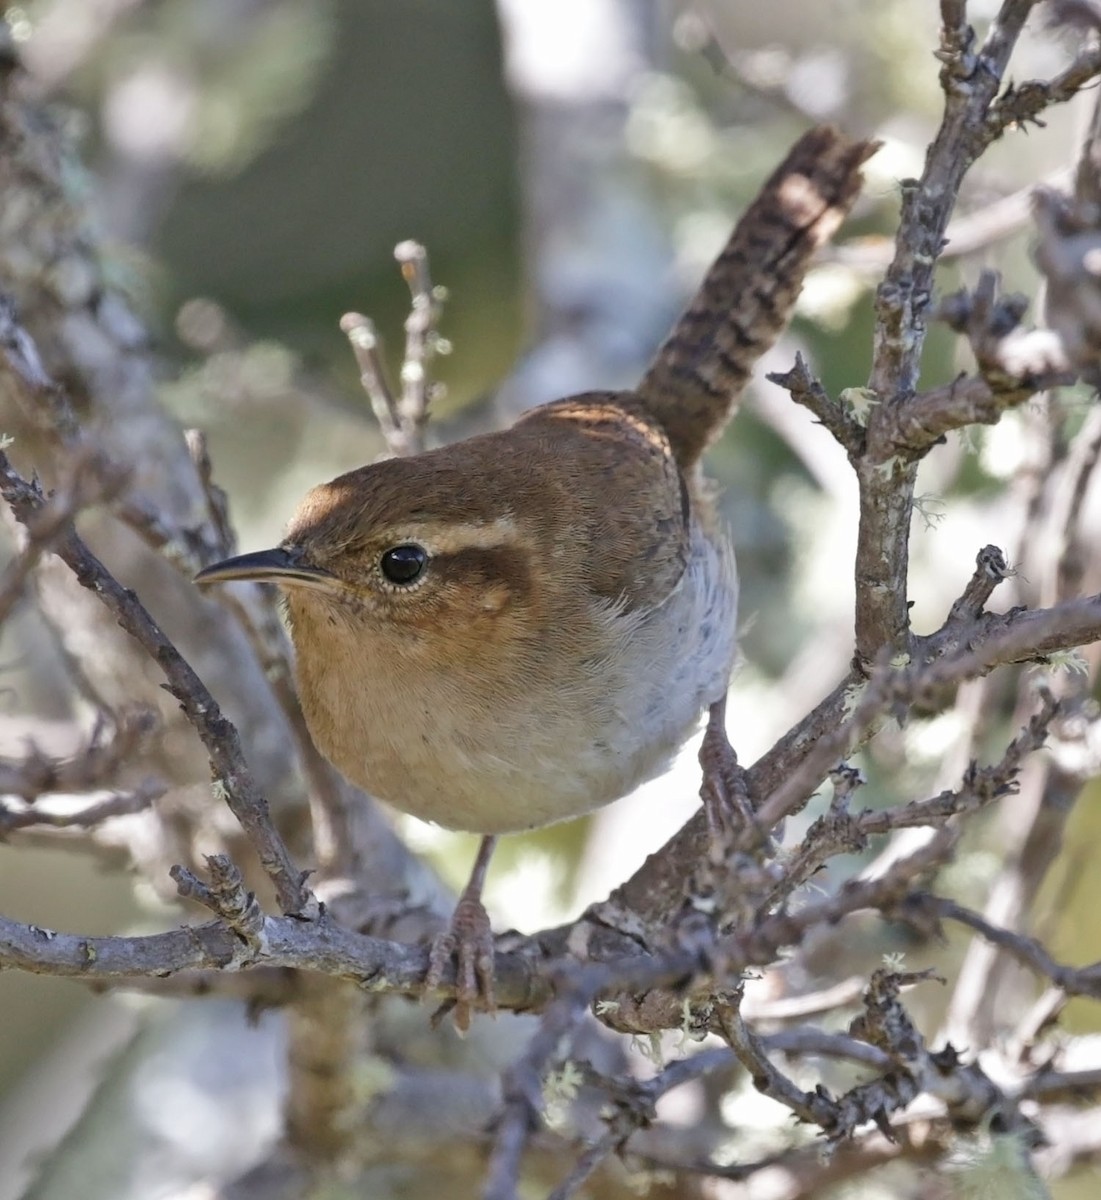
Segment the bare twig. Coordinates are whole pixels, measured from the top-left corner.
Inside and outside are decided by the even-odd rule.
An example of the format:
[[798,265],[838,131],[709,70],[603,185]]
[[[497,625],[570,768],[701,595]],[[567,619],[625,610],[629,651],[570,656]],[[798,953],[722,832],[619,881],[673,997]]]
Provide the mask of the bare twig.
[[1059,711],[1059,705],[1049,691],[1042,696],[1041,708],[1010,743],[997,763],[982,769],[974,761],[968,766],[961,788],[953,791],[946,791],[928,800],[911,802],[898,808],[862,813],[858,819],[859,829],[867,836],[895,829],[919,826],[941,826],[952,817],[975,812],[996,800],[1015,794],[1018,790],[1017,778],[1026,756],[1043,747],[1050,726]]
[[15,831],[37,826],[61,829],[75,828],[90,829],[113,817],[128,815],[143,811],[165,793],[167,787],[158,780],[149,780],[132,791],[119,793],[99,801],[94,801],[70,811],[57,811],[37,806],[14,810],[0,803],[0,841]]
[[434,357],[449,350],[448,344],[439,337],[437,329],[445,296],[443,289],[432,285],[425,248],[415,241],[404,241],[395,248],[395,255],[411,293],[411,309],[405,323],[405,351],[400,373],[401,391],[397,396],[389,381],[381,350],[381,342],[374,323],[362,314],[349,312],[341,320],[341,327],[348,339],[360,371],[360,378],[391,453],[397,457],[420,453],[424,448],[424,432],[431,402],[437,390],[428,370]]
[[824,1125],[832,1122],[832,1114],[822,1095],[805,1092],[780,1072],[771,1061],[757,1037],[748,1029],[739,1012],[740,988],[731,994],[729,1004],[719,1009],[719,1023],[725,1039],[743,1066],[749,1073],[757,1090],[789,1108],[803,1121],[813,1124]]
[[389,381],[381,351],[381,342],[374,322],[362,314],[350,312],[341,317],[340,326],[347,337],[360,371],[360,379],[391,453],[399,457],[410,452],[405,449],[398,411],[398,403]]
[[541,1089],[543,1076],[553,1056],[562,1053],[561,1046],[585,1014],[598,989],[594,978],[587,986],[581,985],[558,998],[541,1022],[538,1031],[532,1036],[524,1053],[506,1072],[502,1081],[504,1111],[497,1125],[483,1193],[484,1200],[514,1200],[517,1193],[521,1160],[528,1138],[537,1126],[542,1106]]
[[1010,84],[1003,95],[992,105],[984,124],[984,135],[987,141],[995,141],[1010,125],[1044,124],[1039,115],[1051,105],[1068,101],[1101,73],[1101,46],[1091,44],[1082,49],[1068,66],[1049,81],[1029,81],[1018,86]]
[[111,467],[97,454],[83,446],[62,461],[57,486],[46,499],[42,508],[26,528],[26,540],[19,553],[0,576],[0,625],[7,619],[23,591],[26,581],[43,556],[71,525],[75,517],[86,508],[116,498],[126,484],[125,473]]
[[977,554],[975,571],[963,593],[952,605],[946,623],[946,627],[976,620],[982,616],[986,604],[999,584],[1007,578],[1009,569],[1003,552],[997,546],[989,545],[982,548]]
[[188,452],[195,466],[207,503],[210,526],[215,535],[218,557],[225,557],[232,554],[236,547],[236,535],[229,516],[228,499],[224,490],[215,483],[205,433],[198,429],[187,429],[185,435]]
[[[316,913],[316,903],[305,883],[305,875],[295,868],[287,849],[271,821],[266,801],[259,793],[241,751],[239,736],[201,681],[142,606],[134,593],[122,587],[70,528],[55,544],[54,550],[70,568],[81,585],[93,591],[112,613],[120,626],[141,644],[165,674],[168,688],[181,705],[207,749],[215,775],[226,801],[248,836],[272,882],[283,912],[306,916]],[[19,521],[26,523],[43,509],[45,502],[38,488],[22,479],[0,451],[0,492]]]
[[686,1083],[729,1066],[733,1060],[728,1051],[719,1049],[701,1052],[673,1063],[648,1081],[623,1083],[610,1089],[610,1103],[606,1105],[603,1117],[606,1124],[606,1132],[583,1152],[566,1178],[551,1193],[547,1200],[569,1200],[604,1161],[613,1154],[623,1149],[633,1134],[646,1127],[654,1120],[656,1102],[669,1091]]
[[433,286],[429,271],[427,253],[423,245],[411,240],[400,242],[394,253],[411,294],[411,309],[405,323],[405,348],[401,372],[402,393],[399,412],[411,453],[417,453],[424,449],[424,429],[436,387],[429,376],[429,367],[436,354],[449,349],[448,345],[440,340],[437,329],[446,293],[443,289]]
[[982,675],[1004,663],[1040,660],[1057,649],[1101,639],[1101,595],[1070,602],[1046,610],[1014,611],[977,622],[963,646],[914,666],[880,666],[864,689],[852,697],[852,715],[821,735],[795,768],[763,800],[758,809],[758,820],[765,829],[770,828],[802,804],[835,763],[845,759],[887,712],[903,710],[920,698],[930,697],[945,686]]
[[950,383],[919,394],[893,414],[893,428],[883,427],[884,444],[896,453],[910,456],[924,454],[952,431],[974,424],[995,424],[1008,409],[1020,406],[1040,391],[1074,382],[1075,374],[1069,371],[1059,341],[1047,330],[1022,335],[1004,352],[1008,371],[1005,383],[996,387],[985,378],[963,376]]
[[[241,872],[227,856],[219,854],[206,856],[211,883],[205,883],[185,867],[173,867],[171,874],[182,897],[193,899],[220,917],[248,949],[250,956],[263,950],[260,935],[264,925],[264,917],[254,895],[246,889]],[[235,965],[242,965],[240,958]]]
[[855,461],[862,501],[856,565],[856,644],[858,664],[866,671],[884,646],[906,649],[909,638],[907,583],[910,521],[916,466],[898,457],[891,434],[898,410],[915,394],[933,287],[933,273],[963,176],[982,149],[973,132],[985,119],[1032,4],[1030,0],[1005,0],[977,54],[961,5],[942,6],[941,81],[946,103],[941,124],[928,152],[921,179],[902,182],[902,212],[895,243],[895,255],[876,293],[876,333],[869,387],[879,401],[868,414],[866,453]]
[[811,411],[819,421],[849,453],[856,453],[863,442],[863,430],[841,403],[829,396],[818,379],[811,374],[801,354],[797,354],[794,365],[790,371],[782,373],[771,373],[766,377],[772,382],[788,391],[794,401]]
[[[222,920],[152,935],[123,937],[89,937],[62,933],[0,917],[0,961],[6,967],[79,979],[91,983],[132,980],[136,976],[165,977],[187,971],[217,969],[244,962],[282,968],[305,968],[356,981],[370,990],[383,989],[411,995],[419,994],[427,965],[427,951],[358,934],[322,916],[316,924],[293,917],[265,917],[258,950],[244,947],[238,935]],[[499,961],[499,997],[533,997],[521,963]],[[179,873],[187,893],[209,907],[215,903],[211,888],[193,875]]]
[[85,746],[68,758],[61,760],[50,757],[31,745],[21,758],[0,758],[0,794],[14,795],[28,802],[48,792],[80,792],[100,787],[114,776],[127,760],[137,754],[155,731],[157,724],[156,716],[150,708],[138,707],[119,714],[110,719],[101,718],[94,727]]
[[1044,693],[1040,709],[1009,745],[997,763],[985,768],[972,761],[965,772],[961,788],[944,791],[929,800],[914,801],[898,807],[851,813],[847,791],[837,785],[838,771],[831,774],[835,782],[833,799],[828,811],[810,826],[801,844],[786,861],[783,877],[769,895],[769,902],[774,903],[789,895],[813,876],[823,863],[840,853],[856,853],[866,848],[869,837],[898,829],[921,827],[945,829],[954,817],[969,814],[1018,791],[1017,778],[1025,758],[1043,745],[1050,725],[1058,711],[1058,705],[1051,693]]
[[[833,1033],[812,1026],[798,1026],[773,1033],[759,1036],[759,1047],[764,1052],[781,1053],[789,1057],[818,1057],[849,1061],[881,1070],[890,1068],[890,1057],[876,1047],[847,1034]],[[863,979],[854,1002],[859,1001],[868,985]]]
[[864,987],[864,980],[857,975],[818,991],[775,999],[757,1000],[752,996],[745,997],[741,1005],[741,1012],[746,1019],[758,1022],[780,1022],[800,1020],[852,1004],[859,999]]
[[953,921],[965,925],[979,933],[985,940],[1009,953],[1015,959],[1049,980],[1069,995],[1082,995],[1101,1000],[1101,962],[1082,968],[1071,968],[1058,963],[1036,939],[994,925],[978,914],[951,900],[927,894],[919,894],[908,900],[907,907],[920,914]]

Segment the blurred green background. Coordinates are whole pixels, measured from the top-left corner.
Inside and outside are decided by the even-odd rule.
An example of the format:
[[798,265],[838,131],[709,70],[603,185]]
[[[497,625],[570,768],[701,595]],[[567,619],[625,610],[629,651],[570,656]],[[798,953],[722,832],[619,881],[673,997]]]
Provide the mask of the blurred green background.
[[[450,294],[441,331],[454,351],[440,362],[439,437],[461,436],[560,392],[631,383],[760,180],[806,124],[825,118],[886,142],[847,234],[874,254],[892,230],[898,176],[916,173],[939,113],[934,5],[922,0],[777,0],[765,6],[712,2],[436,0],[42,0],[6,12],[34,88],[64,115],[88,162],[87,188],[114,278],[131,294],[160,345],[164,401],[184,424],[202,426],[246,549],[273,542],[304,489],[383,450],[337,320],[347,310],[367,312],[381,325],[395,367],[407,298],[391,250],[409,236],[429,246],[433,276]],[[842,674],[850,651],[854,490],[842,455],[808,420],[791,425],[790,404],[776,390],[761,386],[711,461],[740,557],[744,659],[732,699],[731,726],[741,757],[750,762]],[[649,789],[626,817],[615,811],[504,845],[488,895],[522,929],[564,917],[620,879],[695,806],[690,753],[669,782]],[[955,441],[923,472],[923,490],[940,498],[944,518],[915,531],[915,623],[928,629],[966,580],[977,544],[1012,541],[1016,516],[1001,503],[1020,426],[1007,419],[1008,431]],[[126,879],[59,851],[0,848],[0,910],[47,926],[105,933],[147,916]],[[74,984],[5,974],[0,994],[0,1148],[29,1144],[26,1114],[51,1051],[81,1013],[105,1007]],[[870,353],[869,273],[837,261],[812,279],[799,322],[766,369],[790,367],[795,348],[810,354],[831,393],[864,382]],[[996,147],[969,178],[961,206],[972,211],[1069,163],[1080,112],[1053,111],[1046,129]],[[1058,913],[1040,914],[1070,962],[1097,955],[1090,884],[1085,880],[1058,891]],[[940,278],[945,291],[995,258],[1013,288],[1034,288],[1025,227]],[[871,771],[881,803],[934,780],[941,748],[909,755],[905,772]],[[461,838],[407,823],[406,832],[460,883],[472,851]],[[1014,77],[1051,71],[1067,53],[1059,37],[1036,27],[1022,44]],[[926,357],[926,384],[948,380],[960,366],[953,339],[935,330]],[[1074,844],[1097,846],[1097,804],[1077,814]],[[1058,1185],[1063,1200],[1095,1194],[1096,1180]],[[977,22],[997,6],[977,1],[969,7]],[[1096,1011],[1074,1014],[1083,1027],[1097,1027]]]

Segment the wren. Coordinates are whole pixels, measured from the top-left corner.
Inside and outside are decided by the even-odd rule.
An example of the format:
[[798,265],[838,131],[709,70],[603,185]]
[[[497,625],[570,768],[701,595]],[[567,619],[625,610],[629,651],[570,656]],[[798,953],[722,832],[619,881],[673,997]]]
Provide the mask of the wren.
[[536,408],[506,430],[354,470],[307,493],[278,547],[225,560],[200,571],[196,581],[270,580],[285,592],[303,712],[319,750],[351,781],[405,813],[485,837],[450,929],[433,944],[427,983],[434,987],[457,951],[458,1023],[465,1023],[475,1002],[492,1010],[492,937],[479,894],[496,836],[578,816],[617,799],[662,770],[710,708],[711,761],[722,762],[724,701],[736,648],[737,580],[733,555],[700,480],[700,457],[729,420],[757,359],[773,344],[789,318],[813,254],[829,238],[859,193],[861,165],[875,148],[822,126],[803,135],[748,210],[635,391],[583,393]]

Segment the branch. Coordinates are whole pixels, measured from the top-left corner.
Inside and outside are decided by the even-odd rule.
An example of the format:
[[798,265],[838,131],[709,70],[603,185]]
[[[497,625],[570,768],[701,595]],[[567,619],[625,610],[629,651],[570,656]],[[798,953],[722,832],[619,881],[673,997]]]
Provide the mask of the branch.
[[1006,381],[996,386],[986,378],[962,376],[950,383],[917,395],[896,410],[882,431],[885,445],[898,455],[920,456],[942,441],[947,433],[974,424],[996,424],[1007,411],[1026,402],[1038,392],[1073,383],[1077,374],[1068,370],[1061,342],[1049,331],[1040,330],[1020,336],[1012,347],[1005,347]]
[[894,409],[915,394],[933,287],[933,275],[962,179],[984,146],[976,133],[983,125],[1012,51],[1032,6],[1032,0],[1005,0],[977,54],[961,5],[942,5],[941,82],[945,95],[944,116],[928,151],[921,179],[902,181],[902,209],[893,259],[875,294],[876,325],[869,388],[878,400],[868,415],[866,453],[855,462],[861,494],[856,566],[856,662],[866,671],[884,646],[905,649],[909,640],[908,587],[909,532],[916,464],[898,459],[890,436]]
[[32,742],[25,755],[19,758],[0,757],[0,794],[15,795],[28,803],[47,792],[81,792],[101,787],[115,776],[128,759],[135,757],[148,743],[158,724],[156,714],[149,708],[136,707],[115,716],[109,733],[108,721],[102,718],[97,721],[84,747],[65,759],[57,759],[42,753]]
[[126,473],[110,466],[98,455],[85,446],[61,462],[57,485],[33,520],[27,526],[25,543],[13,561],[8,564],[0,578],[0,625],[9,617],[21,595],[27,579],[42,558],[71,525],[75,517],[86,508],[116,498],[126,483]]
[[811,374],[801,354],[797,353],[794,366],[790,371],[769,373],[766,378],[771,382],[787,390],[793,401],[808,409],[850,455],[858,452],[863,444],[863,429],[840,402],[830,397],[818,379]]
[[732,1061],[731,1055],[724,1048],[699,1053],[671,1064],[650,1080],[639,1082],[633,1080],[621,1082],[610,1088],[609,1102],[604,1105],[601,1115],[606,1127],[605,1133],[585,1150],[567,1177],[551,1193],[547,1200],[569,1200],[604,1161],[618,1151],[622,1151],[633,1134],[651,1124],[655,1118],[657,1101],[668,1092],[681,1085],[727,1067]]
[[1101,48],[1095,42],[1081,50],[1068,67],[1048,81],[1029,81],[1017,86],[1011,84],[992,106],[984,123],[984,135],[987,142],[995,141],[1009,126],[1024,126],[1030,123],[1043,127],[1039,114],[1052,105],[1069,101],[1101,73]]
[[[914,640],[911,663],[901,666],[881,665],[867,681],[857,669],[847,674],[820,703],[747,770],[746,783],[757,806],[757,829],[767,830],[802,805],[835,765],[847,759],[888,711],[904,717],[908,705],[917,701],[937,707],[937,696],[963,680],[984,676],[1003,664],[1045,660],[1046,656],[1101,639],[1101,594],[1045,609],[1014,609],[1002,614],[976,613],[1002,576],[1004,558],[990,546],[979,553],[977,570],[940,631]],[[697,814],[596,911],[600,926],[592,934],[598,942],[617,929],[665,929],[669,916],[683,904],[685,880],[692,878],[696,865],[707,858],[707,830],[702,814]]]
[[108,798],[71,811],[45,810],[38,806],[15,811],[0,803],[0,842],[14,831],[39,826],[62,829],[67,828],[90,829],[113,817],[133,814],[146,810],[166,792],[166,786],[158,780],[149,780],[132,791],[118,793]]
[[[1054,651],[1101,640],[1101,594],[1041,610],[1013,610],[1007,614],[989,615],[960,631],[945,625],[944,631],[952,640],[939,656],[931,654],[912,666],[881,665],[863,689],[849,696],[852,714],[821,733],[785,778],[763,796],[752,789],[754,768],[749,769],[751,794],[761,796],[757,814],[760,825],[767,830],[799,808],[835,764],[847,758],[888,712],[902,715],[917,701],[933,701],[937,693],[964,680],[985,675],[998,666],[1013,662],[1041,661]],[[925,644],[931,650],[939,639],[932,637]]]
[[[0,964],[26,971],[79,979],[90,983],[131,980],[136,976],[162,977],[199,970],[223,969],[231,964],[307,969],[352,980],[371,990],[418,995],[427,966],[426,950],[363,935],[337,925],[326,913],[315,921],[308,923],[294,917],[265,917],[260,931],[247,953],[239,936],[222,920],[152,935],[125,937],[87,937],[57,932],[0,917]],[[539,995],[528,986],[525,968],[518,960],[499,957],[502,996],[518,1008]],[[194,895],[210,899],[208,892],[199,888]]]
[[497,1124],[483,1195],[484,1200],[512,1200],[517,1195],[522,1157],[525,1145],[539,1123],[542,1106],[542,1079],[552,1058],[562,1056],[576,1026],[584,1016],[604,979],[590,970],[556,1000],[542,1020],[524,1052],[504,1074],[502,1081],[504,1111]]
[[719,1022],[725,1039],[742,1065],[750,1075],[755,1088],[791,1110],[801,1121],[827,1128],[833,1125],[834,1118],[832,1107],[819,1092],[804,1092],[779,1071],[768,1057],[760,1040],[750,1031],[741,1017],[739,1009],[743,989],[738,988],[731,994],[729,1003],[720,1009]]
[[[272,824],[266,800],[261,796],[244,759],[237,731],[223,714],[208,690],[146,611],[134,593],[120,585],[71,528],[55,543],[54,552],[68,565],[81,585],[94,592],[118,622],[146,651],[166,676],[168,690],[178,701],[208,751],[216,782],[253,846],[271,880],[283,912],[308,917],[316,914],[316,903],[305,883],[306,876],[296,870],[286,846]],[[47,503],[38,488],[22,479],[0,450],[0,492],[20,522],[30,524]]]
[[1068,995],[1079,995],[1101,1000],[1101,961],[1082,968],[1073,968],[1057,963],[1040,942],[1033,938],[993,925],[978,914],[951,900],[926,893],[917,893],[907,900],[905,908],[921,918],[946,919],[967,926],[981,935],[988,942],[1004,950],[1019,962],[1048,979]]
[[973,761],[965,773],[961,789],[945,791],[928,800],[914,801],[893,809],[863,812],[857,819],[860,831],[868,836],[902,828],[925,826],[940,827],[951,818],[977,811],[996,800],[1018,793],[1017,777],[1026,757],[1044,746],[1050,725],[1060,710],[1059,703],[1048,691],[1042,695],[1041,708],[1011,742],[997,763],[982,769]]
[[431,382],[429,367],[435,355],[450,353],[450,344],[438,335],[437,329],[446,295],[445,290],[432,284],[428,266],[427,252],[422,245],[412,240],[399,243],[394,252],[411,293],[411,310],[405,322],[405,350],[400,374],[401,396],[396,396],[388,378],[381,351],[381,342],[373,321],[359,313],[348,313],[340,320],[341,328],[347,336],[360,371],[361,383],[368,397],[390,451],[396,457],[418,454],[425,450],[424,433],[431,403],[441,386]]
[[250,959],[262,951],[261,933],[264,923],[264,917],[254,895],[246,889],[241,872],[226,855],[217,854],[205,856],[211,880],[209,884],[202,881],[189,870],[181,866],[173,867],[170,873],[182,897],[195,900],[219,917],[247,948]]

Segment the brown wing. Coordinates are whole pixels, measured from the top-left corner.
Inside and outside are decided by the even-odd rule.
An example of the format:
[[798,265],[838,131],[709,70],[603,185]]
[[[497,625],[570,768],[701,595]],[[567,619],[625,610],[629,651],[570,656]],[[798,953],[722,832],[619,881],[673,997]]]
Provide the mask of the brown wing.
[[539,460],[550,456],[555,487],[543,489],[548,496],[555,491],[565,519],[575,521],[586,548],[582,569],[586,584],[594,593],[613,601],[622,599],[629,610],[661,603],[676,584],[684,569],[688,539],[689,496],[664,430],[630,393],[586,393],[545,405],[524,417],[512,430],[513,438],[529,439],[540,448]]

